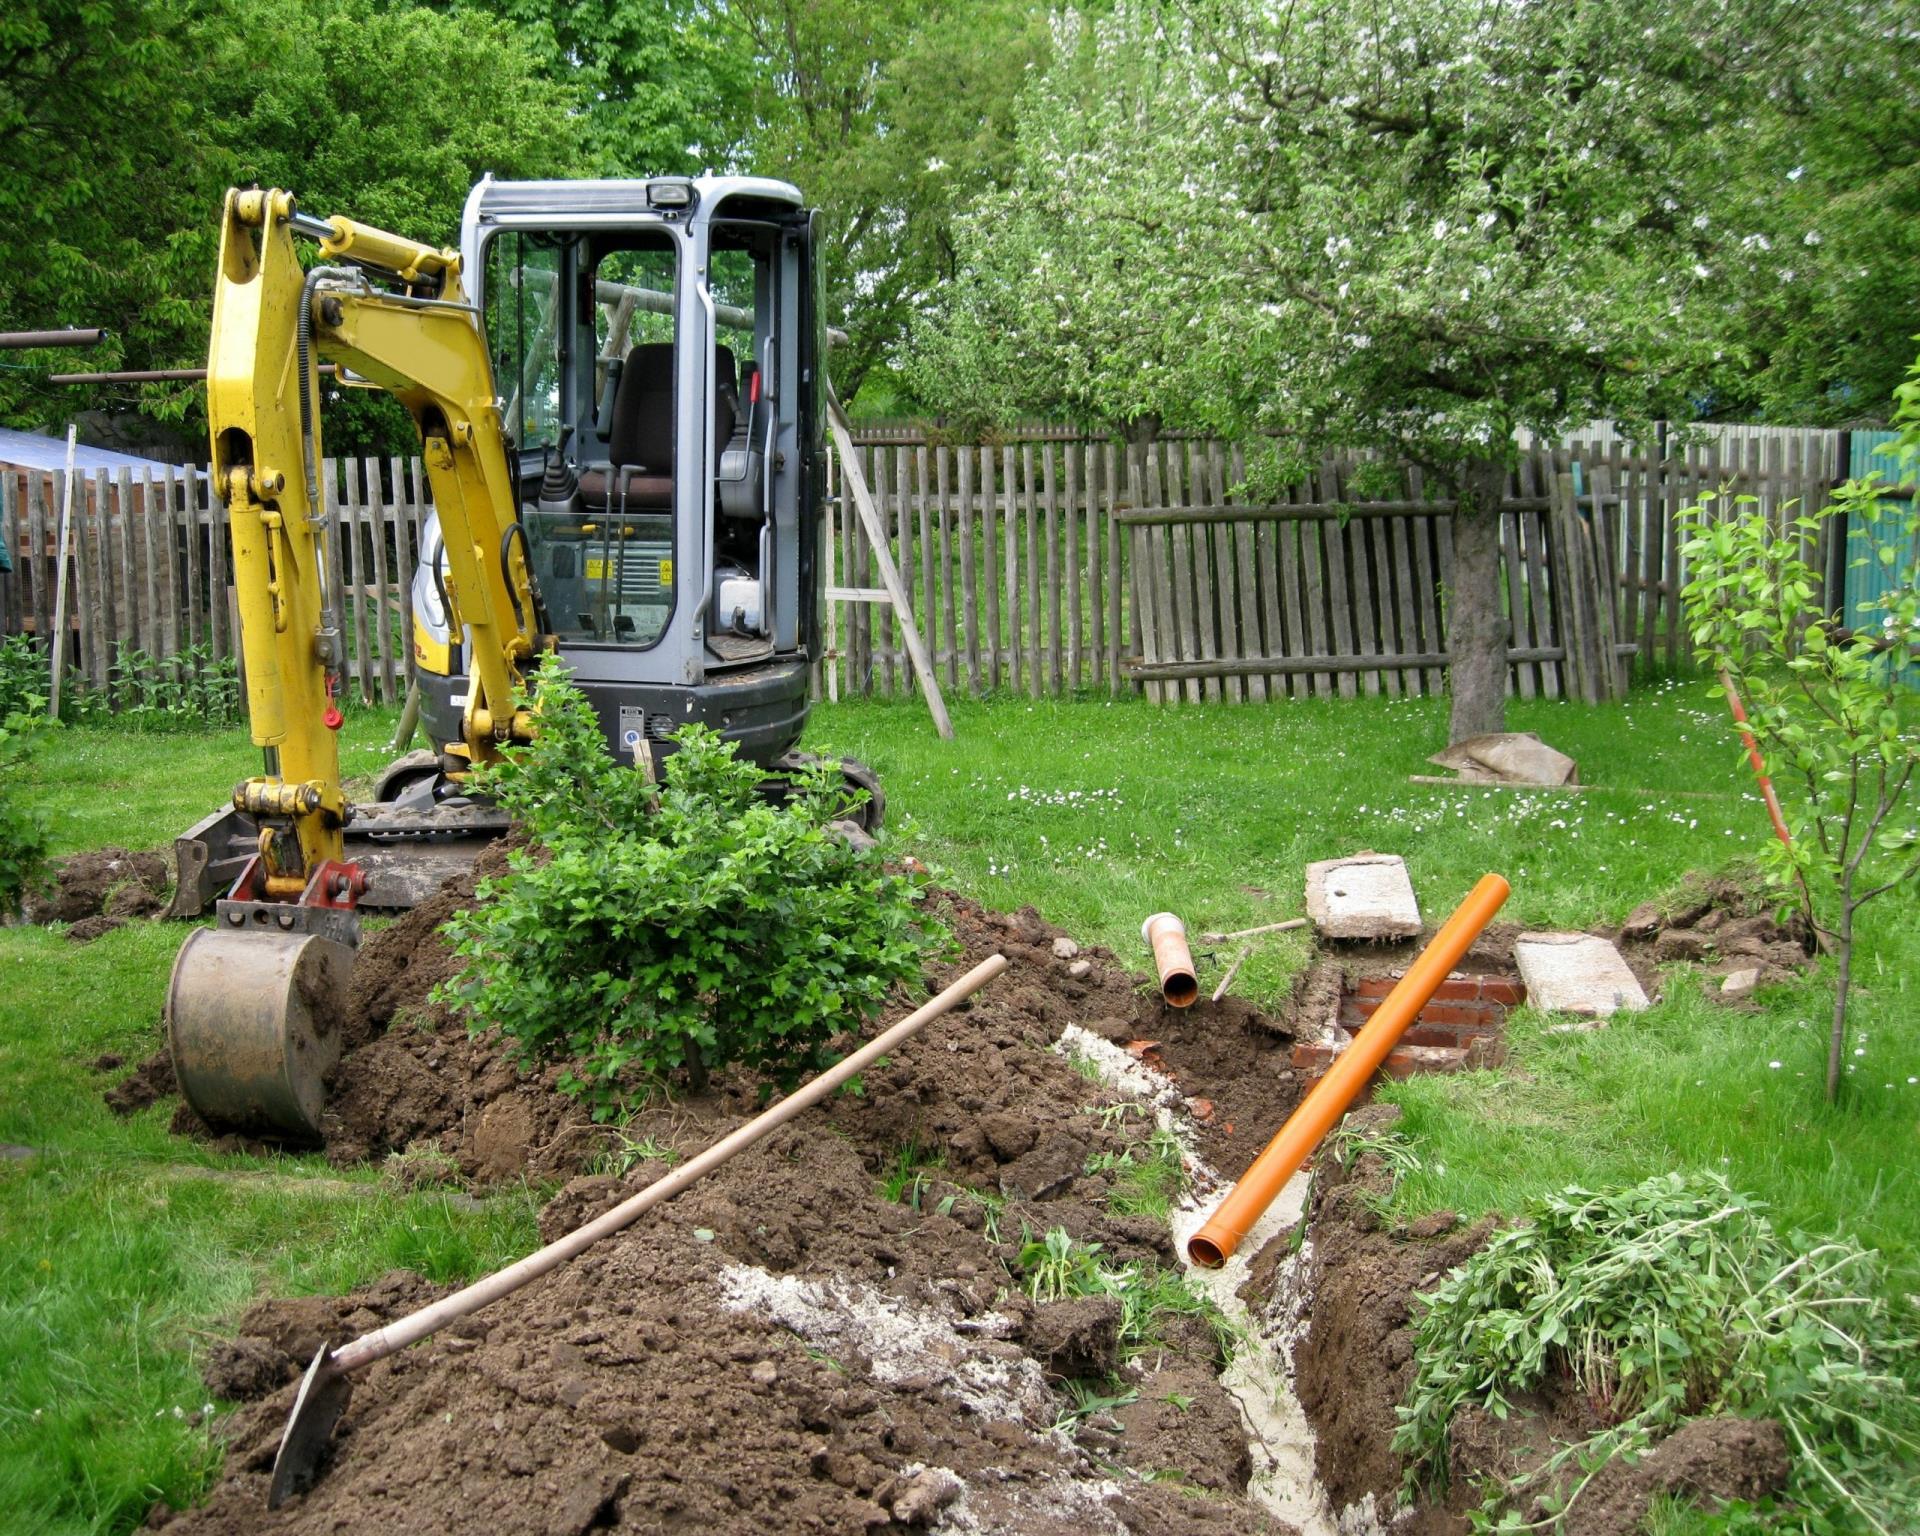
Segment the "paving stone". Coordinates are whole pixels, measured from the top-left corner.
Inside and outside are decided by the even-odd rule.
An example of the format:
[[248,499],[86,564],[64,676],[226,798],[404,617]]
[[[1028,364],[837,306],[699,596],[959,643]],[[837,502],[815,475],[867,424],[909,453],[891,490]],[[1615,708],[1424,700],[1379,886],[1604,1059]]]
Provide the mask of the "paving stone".
[[1381,940],[1416,937],[1421,931],[1421,913],[1403,860],[1398,856],[1366,852],[1346,858],[1317,862],[1306,867],[1306,910],[1320,936],[1332,939]]
[[1649,1006],[1647,996],[1611,941],[1597,936],[1578,933],[1531,933],[1522,935],[1514,945],[1515,962],[1525,984],[1529,1001],[1537,1008],[1603,1019],[1617,1011],[1639,1011]]
[[1720,990],[1723,997],[1730,999],[1743,998],[1751,993],[1760,983],[1761,973],[1759,967],[1744,967],[1731,972],[1722,980]]

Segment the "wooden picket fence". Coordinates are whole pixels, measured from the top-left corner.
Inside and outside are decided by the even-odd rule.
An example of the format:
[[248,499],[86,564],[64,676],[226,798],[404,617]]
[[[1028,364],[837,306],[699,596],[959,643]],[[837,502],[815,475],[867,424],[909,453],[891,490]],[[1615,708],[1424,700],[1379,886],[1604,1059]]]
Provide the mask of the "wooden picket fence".
[[[1249,702],[1276,697],[1430,694],[1444,687],[1454,508],[1409,468],[1386,499],[1358,495],[1354,460],[1328,459],[1310,481],[1260,505],[1238,499],[1246,468],[1234,444],[1166,437],[1147,447],[1040,432],[988,446],[950,446],[892,427],[857,433],[855,446],[937,674],[947,688],[1047,695],[1142,692],[1159,703]],[[1729,481],[1781,518],[1792,500],[1815,505],[1840,469],[1836,433],[1774,433],[1650,453],[1613,439],[1534,447],[1523,455],[1503,505],[1501,599],[1509,621],[1510,689],[1520,697],[1613,698],[1633,666],[1681,662],[1677,512]],[[78,685],[105,688],[136,650],[157,666],[240,664],[226,525],[203,470],[159,468],[77,479],[68,565],[68,671]],[[418,458],[325,462],[333,578],[342,593],[351,691],[364,702],[396,702],[411,676],[408,593],[430,495]],[[916,686],[892,607],[862,599],[877,586],[873,552],[858,521],[833,494],[819,552],[829,595],[815,690],[824,697],[903,694]],[[62,475],[0,470],[0,512],[17,570],[0,581],[0,631],[50,635]],[[1812,551],[1818,569],[1835,569],[1835,550]]]
[[[180,667],[243,669],[226,520],[204,470],[158,466],[138,474],[128,470],[75,477],[67,560],[67,675],[73,687],[103,690],[138,663],[177,677]],[[396,702],[404,695],[412,667],[407,591],[420,549],[420,522],[432,503],[420,460],[325,460],[322,488],[330,522],[328,548],[336,590],[341,592],[350,690],[363,702]],[[16,571],[0,580],[0,633],[53,634],[59,521],[65,493],[65,474],[7,468],[0,472],[0,524],[7,528]]]
[[[1243,504],[1233,492],[1247,477],[1238,446],[1192,438],[1164,439],[1146,447],[1033,435],[987,447],[947,447],[890,427],[855,439],[942,681],[978,693],[1005,685],[1037,697],[1094,688],[1112,694],[1138,689],[1157,702],[1257,701],[1280,696],[1436,693],[1444,687],[1454,508],[1409,467],[1386,498],[1360,496],[1353,483],[1357,460],[1328,459],[1313,478],[1272,503]],[[1806,431],[1643,453],[1620,441],[1536,447],[1523,454],[1503,502],[1501,601],[1509,622],[1509,690],[1521,697],[1615,698],[1625,688],[1631,664],[1675,666],[1681,660],[1679,510],[1724,485],[1755,495],[1776,519],[1793,500],[1816,506],[1836,474],[1835,434]],[[895,694],[915,686],[891,612],[885,606],[833,603],[818,683],[824,696]],[[863,531],[836,498],[822,544],[831,590],[869,588],[873,561]]]

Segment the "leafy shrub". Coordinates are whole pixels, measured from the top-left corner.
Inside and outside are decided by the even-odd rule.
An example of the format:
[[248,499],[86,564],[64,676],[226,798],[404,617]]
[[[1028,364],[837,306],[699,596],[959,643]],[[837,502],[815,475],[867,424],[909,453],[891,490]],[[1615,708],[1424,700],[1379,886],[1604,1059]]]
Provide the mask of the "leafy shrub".
[[0,637],[0,721],[12,715],[38,712],[44,714],[47,703],[47,663],[40,649],[30,636],[23,635]]
[[[228,727],[242,719],[243,703],[236,662],[231,657],[215,660],[205,644],[194,644],[163,660],[123,641],[116,641],[106,688],[93,688],[78,671],[70,667],[63,677],[60,722],[71,725],[112,722],[116,728],[149,731],[198,731]],[[47,656],[29,636],[12,636],[0,641],[0,719],[17,712],[46,712],[49,683]],[[36,701],[29,711],[22,702],[30,697]]]
[[44,714],[46,700],[23,681],[26,671],[15,662],[21,650],[9,640],[0,656],[0,917],[17,913],[24,895],[39,884],[45,862],[46,830],[42,817],[23,802],[22,791],[25,765],[41,735],[51,727]]
[[848,845],[827,824],[846,813],[850,794],[837,772],[822,767],[803,773],[785,804],[774,805],[761,792],[766,775],[705,727],[682,727],[659,786],[609,754],[593,711],[556,658],[546,657],[534,673],[531,700],[539,725],[536,741],[510,761],[481,771],[479,785],[515,817],[537,846],[513,853],[507,878],[482,883],[482,904],[454,918],[445,930],[463,966],[441,995],[467,1008],[476,1026],[499,1026],[524,1064],[565,1063],[564,1088],[593,1100],[598,1117],[611,1115],[636,1079],[660,1079],[685,1068],[699,1084],[707,1069],[736,1064],[787,1081],[826,1064],[829,1041],[878,1014],[892,985],[914,977],[947,936],[919,912],[922,885]]
[[116,643],[112,674],[104,699],[97,691],[86,696],[85,703],[97,711],[104,705],[117,727],[151,731],[190,731],[223,728],[238,722],[243,711],[237,664],[231,656],[214,660],[206,646],[197,644],[164,661],[122,641]]
[[[1732,1191],[1718,1175],[1673,1173],[1624,1190],[1597,1193],[1575,1188],[1534,1201],[1525,1224],[1505,1231],[1428,1293],[1415,1336],[1416,1372],[1393,1444],[1407,1459],[1409,1485],[1446,1474],[1447,1425],[1460,1405],[1475,1402],[1504,1419],[1513,1395],[1534,1390],[1551,1376],[1574,1380],[1608,1419],[1611,1426],[1562,1450],[1520,1482],[1492,1491],[1479,1520],[1500,1530],[1521,1529],[1522,1493],[1543,1493],[1563,1514],[1602,1465],[1615,1456],[1634,1453],[1693,1414],[1769,1414],[1781,1420],[1796,1456],[1794,1494],[1815,1518],[1813,1529],[1892,1529],[1896,1512],[1920,1507],[1920,1401],[1911,1388],[1912,1344],[1893,1336],[1884,1303],[1875,1297],[1875,1256],[1843,1241],[1816,1243],[1777,1234],[1756,1201]],[[1569,1467],[1578,1476],[1569,1489],[1555,1489]]]

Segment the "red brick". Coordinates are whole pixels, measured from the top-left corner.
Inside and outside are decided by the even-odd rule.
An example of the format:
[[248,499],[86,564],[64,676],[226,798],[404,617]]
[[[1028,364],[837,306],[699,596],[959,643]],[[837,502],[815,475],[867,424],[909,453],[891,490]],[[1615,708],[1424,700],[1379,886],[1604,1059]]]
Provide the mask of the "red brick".
[[1486,977],[1483,982],[1481,995],[1485,1000],[1509,1008],[1518,1007],[1526,1001],[1526,991],[1524,985],[1515,978],[1499,977]]
[[1397,983],[1397,978],[1385,976],[1370,976],[1361,978],[1352,990],[1352,995],[1362,998],[1379,999],[1385,998]]
[[1494,1004],[1456,1003],[1431,1003],[1418,1015],[1420,1022],[1438,1025],[1454,1025],[1474,1027],[1485,1030],[1498,1027],[1505,1013]]
[[1333,1046],[1321,1043],[1299,1043],[1294,1046],[1291,1055],[1291,1063],[1295,1070],[1317,1076],[1324,1072],[1337,1053]]
[[[1385,1075],[1402,1079],[1418,1073],[1460,1071],[1468,1053],[1461,1046],[1425,1046],[1401,1044],[1387,1055],[1380,1070]],[[1316,1077],[1322,1075],[1342,1049],[1323,1042],[1295,1045],[1291,1060],[1296,1070]]]
[[1461,1049],[1412,1046],[1400,1046],[1388,1054],[1380,1070],[1397,1079],[1403,1079],[1418,1073],[1451,1072],[1461,1070],[1465,1059],[1465,1051]]
[[1412,1026],[1401,1038],[1399,1044],[1414,1046],[1464,1049],[1475,1039],[1484,1037],[1483,1032],[1455,1025],[1431,1025],[1421,1021]]

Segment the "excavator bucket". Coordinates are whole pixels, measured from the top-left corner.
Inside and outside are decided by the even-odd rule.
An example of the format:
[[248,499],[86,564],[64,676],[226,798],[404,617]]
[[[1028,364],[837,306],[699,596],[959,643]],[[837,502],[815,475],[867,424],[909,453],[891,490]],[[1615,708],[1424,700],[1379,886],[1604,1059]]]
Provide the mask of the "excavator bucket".
[[318,1140],[326,1076],[340,1057],[354,949],[334,939],[313,933],[264,931],[257,923],[194,930],[180,949],[169,984],[165,1011],[171,1056],[182,1094],[208,1123],[248,1133]]

